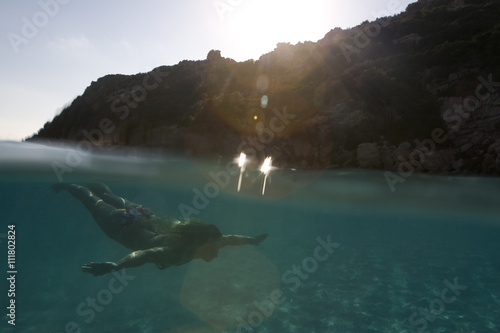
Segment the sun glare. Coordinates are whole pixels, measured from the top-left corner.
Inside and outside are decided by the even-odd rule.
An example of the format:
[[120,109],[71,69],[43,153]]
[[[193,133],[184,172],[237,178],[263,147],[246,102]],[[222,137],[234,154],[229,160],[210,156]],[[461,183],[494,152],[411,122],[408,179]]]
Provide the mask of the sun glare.
[[256,0],[252,1],[245,1],[232,12],[228,17],[227,23],[231,33],[238,43],[244,54],[248,54],[248,58],[256,58],[265,53],[272,51],[275,47],[277,43],[286,42],[295,43],[308,40],[315,41],[321,38],[326,33],[324,27],[320,24],[324,17],[325,0],[311,0],[307,1],[281,0]]

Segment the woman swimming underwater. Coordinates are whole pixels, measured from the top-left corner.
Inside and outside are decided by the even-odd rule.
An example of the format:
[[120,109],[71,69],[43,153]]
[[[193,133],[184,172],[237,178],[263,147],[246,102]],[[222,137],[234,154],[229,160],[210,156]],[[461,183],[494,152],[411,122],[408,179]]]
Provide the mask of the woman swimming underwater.
[[63,183],[59,183],[52,186],[55,191],[66,190],[77,199],[82,202],[92,215],[94,219],[106,235],[133,251],[116,263],[112,262],[92,262],[81,267],[82,271],[90,273],[96,276],[107,274],[125,268],[137,267],[147,263],[155,263],[160,270],[170,266],[177,266],[199,258],[209,262],[217,256],[219,249],[225,246],[252,245],[259,245],[268,235],[264,233],[253,238],[239,235],[222,235],[218,228],[210,223],[195,219],[188,219],[183,221],[159,219],[154,213],[144,206],[131,202],[112,193],[108,186],[101,184],[87,184],[87,187]]

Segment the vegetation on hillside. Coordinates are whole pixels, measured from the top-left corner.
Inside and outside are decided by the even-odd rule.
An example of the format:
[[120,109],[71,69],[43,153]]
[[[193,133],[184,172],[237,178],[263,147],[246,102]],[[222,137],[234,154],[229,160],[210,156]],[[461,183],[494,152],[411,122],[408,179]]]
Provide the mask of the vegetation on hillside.
[[[131,76],[109,75],[94,82],[69,106],[38,132],[32,139],[87,140],[100,147],[111,145],[154,147],[203,157],[232,156],[240,149],[254,150],[256,155],[279,154],[283,164],[307,167],[323,167],[339,163],[339,152],[355,152],[359,145],[368,142],[382,142],[387,146],[396,147],[402,143],[427,138],[434,128],[446,128],[440,110],[442,97],[474,95],[478,75],[492,74],[494,78],[500,78],[500,68],[497,63],[500,46],[499,1],[472,0],[421,0],[412,4],[401,14],[363,23],[350,30],[333,29],[317,42],[305,42],[294,45],[282,43],[256,61],[237,62],[221,56],[219,51],[211,50],[206,59],[199,61],[183,61],[176,65],[159,67],[150,72]],[[457,79],[450,82],[451,73],[461,73]],[[356,162],[342,161],[343,165],[356,166]],[[278,121],[284,109],[288,117]],[[293,148],[300,144],[309,143],[309,147]],[[454,143],[449,141],[442,146],[453,147]],[[325,151],[317,150],[320,145]]]

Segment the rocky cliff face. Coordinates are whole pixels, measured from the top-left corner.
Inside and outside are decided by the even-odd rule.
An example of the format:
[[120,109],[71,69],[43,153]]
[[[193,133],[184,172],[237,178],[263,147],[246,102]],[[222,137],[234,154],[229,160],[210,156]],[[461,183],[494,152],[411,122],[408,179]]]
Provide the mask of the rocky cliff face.
[[116,146],[129,146],[154,149],[205,158],[232,157],[243,151],[258,160],[270,154],[281,167],[312,168],[363,168],[387,170],[395,177],[404,177],[414,172],[500,175],[500,71],[497,58],[500,50],[500,27],[496,13],[500,12],[500,3],[492,1],[421,0],[410,5],[404,13],[361,24],[350,30],[334,29],[317,43],[279,44],[275,50],[254,61],[239,63],[221,56],[220,51],[210,51],[205,61],[183,61],[174,66],[157,68],[150,72],[131,76],[109,75],[94,82],[72,103],[29,140],[51,140],[76,142],[82,150],[111,149]]
[[[500,132],[500,82],[494,82],[492,75],[482,77],[477,70],[472,70],[473,74],[477,75],[477,85],[474,90],[474,94],[466,97],[458,96],[440,97],[440,113],[443,119],[443,126],[437,127],[434,131],[440,132],[439,138],[430,133],[428,139],[403,142],[397,148],[388,146],[386,142],[360,144],[357,149],[357,161],[362,168],[383,169],[401,173],[403,166],[419,172],[500,175]],[[458,74],[453,72],[447,81],[434,85],[430,89],[438,89],[454,87],[458,84],[457,80]],[[419,146],[423,142],[427,143]]]

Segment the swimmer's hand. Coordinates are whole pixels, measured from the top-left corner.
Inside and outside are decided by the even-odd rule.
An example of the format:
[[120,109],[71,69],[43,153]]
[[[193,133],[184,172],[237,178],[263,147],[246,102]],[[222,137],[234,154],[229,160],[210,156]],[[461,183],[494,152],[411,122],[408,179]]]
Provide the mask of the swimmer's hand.
[[111,262],[107,262],[99,263],[91,262],[91,263],[83,265],[80,269],[84,272],[91,273],[92,275],[97,276],[103,275],[117,270],[117,266],[115,263]]
[[268,237],[268,234],[261,234],[253,238],[253,242],[255,242],[252,244],[258,245],[264,240]]

